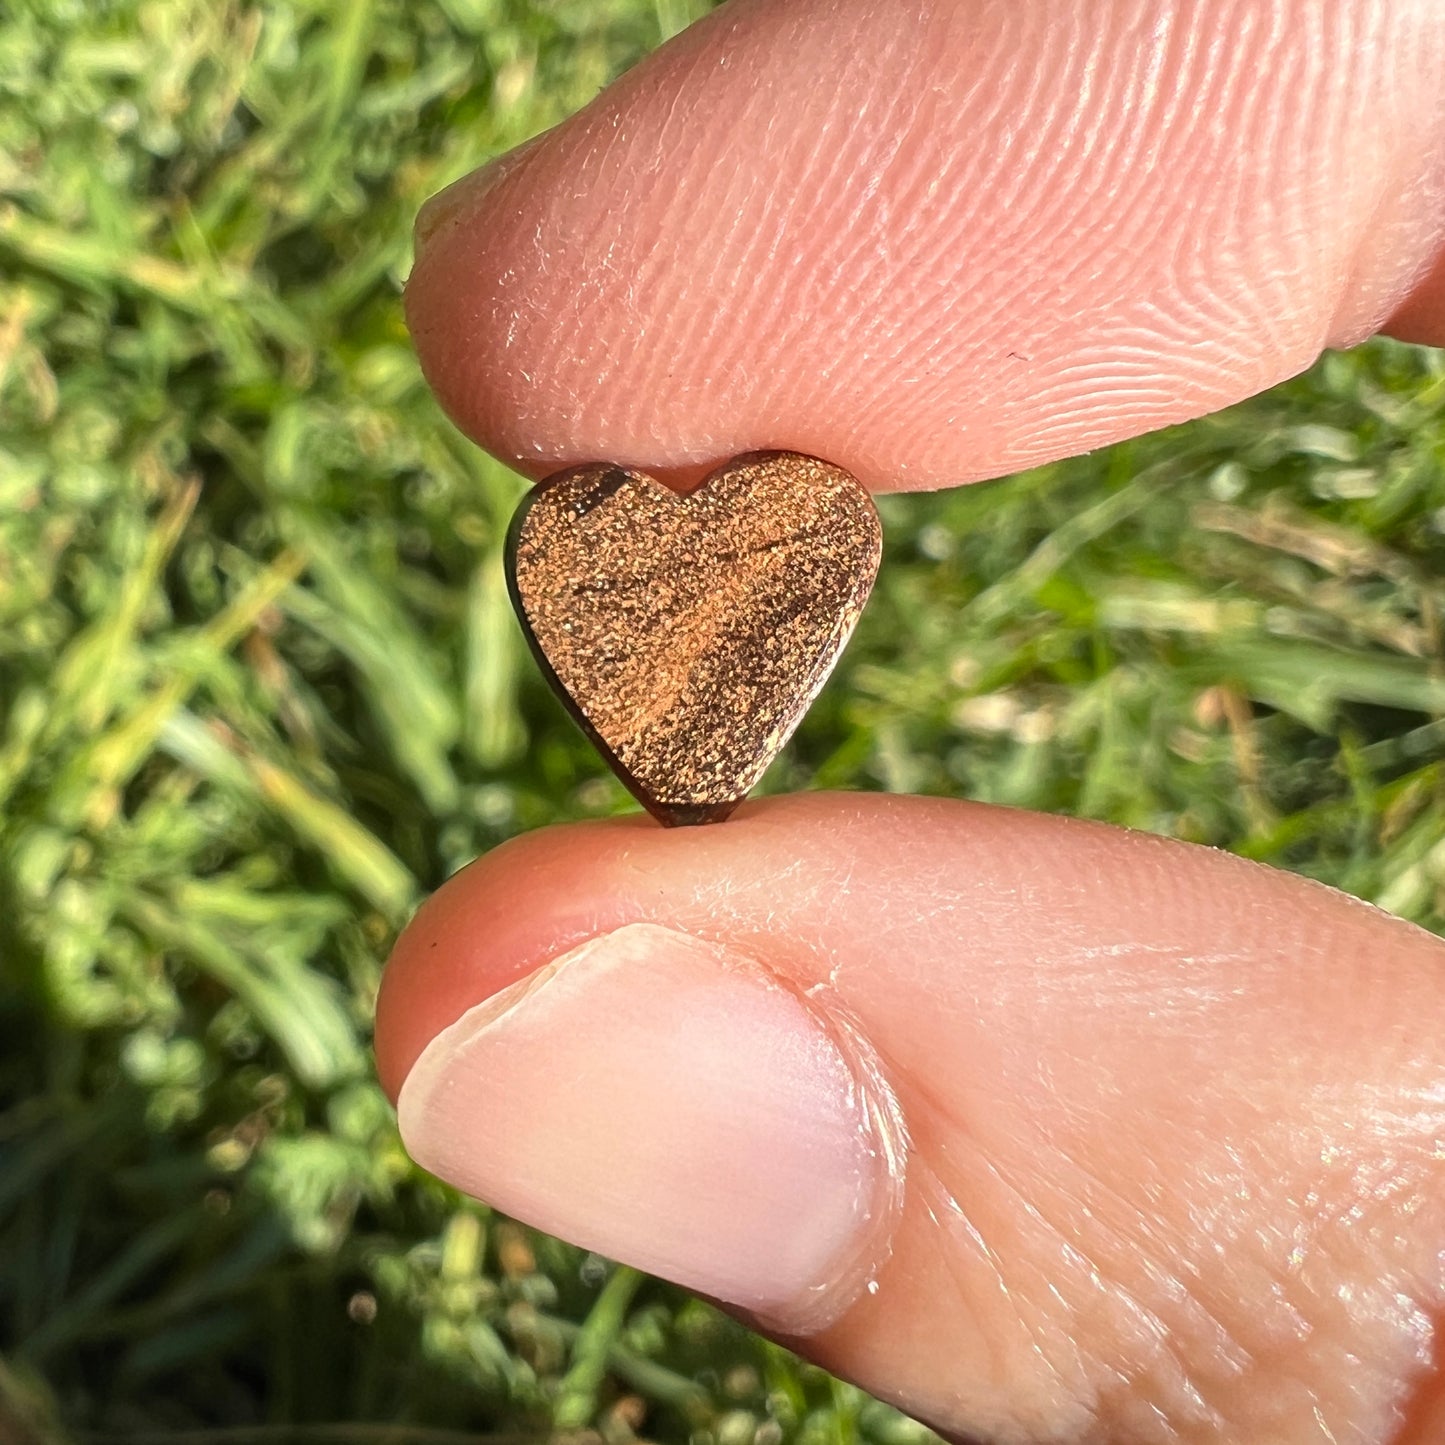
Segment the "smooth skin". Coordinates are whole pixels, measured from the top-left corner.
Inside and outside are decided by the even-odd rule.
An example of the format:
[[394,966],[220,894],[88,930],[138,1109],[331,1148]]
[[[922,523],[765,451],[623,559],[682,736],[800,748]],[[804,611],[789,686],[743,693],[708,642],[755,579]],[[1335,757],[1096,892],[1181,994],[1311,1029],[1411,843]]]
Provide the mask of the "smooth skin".
[[[1224,855],[1092,824],[940,800],[819,794],[750,804],[723,827],[665,831],[638,819],[541,831],[505,845],[446,884],[399,941],[379,1001],[376,1051],[409,1148],[427,1166],[521,1218],[690,1285],[956,1438],[1027,1445],[1439,1444],[1445,1430],[1445,944],[1346,896]],[[627,74],[574,119],[436,198],[421,216],[407,312],[429,381],[459,426],[531,476],[602,457],[688,481],[735,452],[772,445],[825,455],[880,490],[947,486],[1063,456],[1229,404],[1377,331],[1445,343],[1445,6],[1438,0],[734,0]]]

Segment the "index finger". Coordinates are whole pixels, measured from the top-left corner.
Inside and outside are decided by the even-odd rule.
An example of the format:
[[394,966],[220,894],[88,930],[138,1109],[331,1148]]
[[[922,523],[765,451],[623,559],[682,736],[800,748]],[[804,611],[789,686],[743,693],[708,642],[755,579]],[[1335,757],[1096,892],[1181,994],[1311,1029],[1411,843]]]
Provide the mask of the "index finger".
[[630,72],[571,121],[434,199],[418,223],[419,258],[407,292],[407,313],[428,378],[456,422],[495,454],[534,476],[594,458],[698,474],[721,457],[777,446],[828,457],[877,489],[936,487],[1009,472],[1214,410],[1306,368],[1324,346],[1349,345],[1387,324],[1409,339],[1445,339],[1445,11],[1433,0],[1200,0],[1165,7],[1064,0],[1008,5],[981,0],[734,0]]

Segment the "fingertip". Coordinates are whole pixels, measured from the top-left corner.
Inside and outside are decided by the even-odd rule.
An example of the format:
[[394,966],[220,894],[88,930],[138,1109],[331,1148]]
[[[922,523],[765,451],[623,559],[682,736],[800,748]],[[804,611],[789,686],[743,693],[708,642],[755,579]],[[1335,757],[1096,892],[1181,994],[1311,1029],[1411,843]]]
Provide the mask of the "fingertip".
[[560,952],[591,935],[593,916],[590,907],[570,908],[568,894],[553,887],[556,877],[586,870],[596,833],[638,825],[630,819],[608,824],[546,828],[512,839],[455,874],[421,905],[396,942],[385,967],[377,1001],[374,1046],[380,1082],[394,1103],[416,1059],[433,1039],[468,1011],[532,973]]
[[1445,346],[1445,243],[1403,303],[1384,324],[1383,331],[1401,341],[1431,346]]
[[[726,920],[712,917],[712,894],[696,886],[702,877],[723,890],[737,869],[738,847],[805,852],[823,829],[835,835],[848,825],[849,803],[836,795],[813,794],[745,803],[724,826],[664,829],[643,815],[542,828],[512,839],[456,873],[421,905],[396,942],[385,968],[377,1002],[374,1047],[380,1081],[394,1103],[416,1059],[434,1038],[468,1011],[585,941],[632,922],[647,921],[682,927],[701,937],[727,940]],[[876,819],[892,799],[871,799],[870,817]]]
[[1307,0],[1274,6],[1271,27],[1241,26],[1233,4],[1177,7],[1155,25],[1139,26],[1133,6],[876,5],[870,0],[735,0],[655,53],[569,121],[440,199],[427,214],[406,307],[426,374],[450,416],[497,455],[531,476],[598,459],[692,474],[736,453],[772,446],[828,457],[877,490],[936,487],[1005,473],[1202,414],[1305,369],[1324,345],[1353,343],[1386,320],[1413,340],[1440,335],[1441,283],[1424,281],[1401,303],[1440,241],[1439,156],[1445,149],[1445,24],[1431,0],[1382,7],[1342,0],[1326,22]]

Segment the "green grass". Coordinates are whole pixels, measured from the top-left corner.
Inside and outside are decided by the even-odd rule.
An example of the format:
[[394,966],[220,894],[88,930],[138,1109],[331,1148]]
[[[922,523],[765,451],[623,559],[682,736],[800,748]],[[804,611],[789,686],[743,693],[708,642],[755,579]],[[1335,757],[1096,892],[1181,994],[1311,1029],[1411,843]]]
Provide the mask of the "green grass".
[[[0,1439],[8,1441],[444,1442],[481,1428],[518,1442],[577,1432],[704,1445],[907,1445],[923,1432],[671,1290],[519,1228],[420,1175],[406,1160],[368,1062],[369,1016],[388,943],[416,900],[461,864],[521,829],[629,806],[534,674],[504,597],[499,547],[520,484],[444,425],[421,385],[397,305],[415,207],[435,187],[569,111],[694,11],[684,0],[263,0],[23,0],[0,21]],[[768,785],[954,793],[1108,819],[1229,848],[1322,878],[1439,928],[1444,870],[1445,369],[1439,356],[1381,343],[1210,421],[955,495],[886,499],[886,565],[855,645]]]

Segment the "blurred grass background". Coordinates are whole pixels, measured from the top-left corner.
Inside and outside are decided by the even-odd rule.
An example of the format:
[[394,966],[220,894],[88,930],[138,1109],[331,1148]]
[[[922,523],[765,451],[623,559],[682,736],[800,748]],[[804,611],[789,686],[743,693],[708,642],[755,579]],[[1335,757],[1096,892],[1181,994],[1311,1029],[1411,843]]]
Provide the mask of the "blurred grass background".
[[[369,1067],[369,1016],[387,944],[416,901],[460,865],[518,830],[630,806],[550,698],[526,658],[505,597],[498,551],[520,484],[453,434],[423,391],[399,314],[412,214],[429,191],[560,117],[702,8],[681,0],[12,0],[0,30],[0,1441],[448,1443],[476,1437],[688,1441],[695,1445],[908,1445],[926,1432],[670,1290],[490,1215],[410,1167]],[[1097,817],[1225,847],[1324,879],[1438,929],[1445,864],[1445,670],[1440,663],[1445,540],[1445,368],[1439,355],[1378,343],[1220,417],[958,495],[885,499],[886,565],[854,647],[768,785],[953,793]]]

